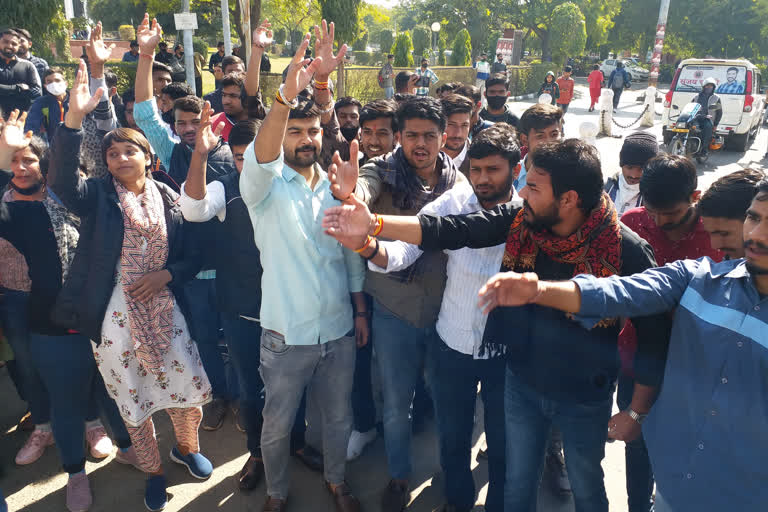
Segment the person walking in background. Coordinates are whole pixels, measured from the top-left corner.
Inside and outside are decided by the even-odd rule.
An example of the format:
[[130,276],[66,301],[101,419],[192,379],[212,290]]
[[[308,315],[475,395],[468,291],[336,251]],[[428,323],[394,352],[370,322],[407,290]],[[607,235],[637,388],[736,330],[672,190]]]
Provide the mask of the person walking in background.
[[568,111],[569,105],[573,98],[575,82],[571,76],[572,72],[572,66],[565,66],[563,74],[556,80],[560,93],[560,94],[556,101],[558,107],[562,109],[565,114]]
[[486,80],[490,77],[490,73],[491,65],[487,61],[487,55],[484,51],[480,57],[479,61],[475,62],[474,66],[476,70],[476,85],[481,91],[481,93],[484,93],[486,84],[485,85]]
[[427,59],[422,59],[420,68],[419,68],[414,72],[421,79],[417,82],[416,95],[419,96],[425,96],[429,95],[429,87],[438,82],[438,77],[429,67],[429,63]]
[[617,60],[616,67],[611,74],[608,81],[608,87],[614,92],[613,101],[614,113],[618,107],[621,96],[624,90],[629,88],[631,84],[631,80],[629,75],[624,66],[623,62]]
[[130,43],[130,47],[129,51],[124,53],[122,57],[122,62],[138,62],[139,58],[139,46],[137,40],[132,40]]
[[590,94],[590,103],[589,112],[593,112],[595,104],[597,103],[600,96],[602,88],[605,82],[604,76],[598,64],[595,64],[591,72],[588,77],[588,81]]
[[386,62],[379,71],[378,78],[380,86],[385,89],[385,93],[386,99],[391,99],[394,95],[394,77],[395,77],[393,68],[394,56],[393,54],[388,54]]
[[552,71],[548,71],[546,75],[543,83],[539,90],[538,95],[540,97],[545,94],[548,94],[551,98],[550,105],[556,105],[557,100],[560,96],[560,91],[559,87],[555,78],[555,73]]
[[497,60],[493,63],[491,67],[490,74],[495,74],[500,73],[507,77],[507,66],[504,60],[502,53],[497,53]]

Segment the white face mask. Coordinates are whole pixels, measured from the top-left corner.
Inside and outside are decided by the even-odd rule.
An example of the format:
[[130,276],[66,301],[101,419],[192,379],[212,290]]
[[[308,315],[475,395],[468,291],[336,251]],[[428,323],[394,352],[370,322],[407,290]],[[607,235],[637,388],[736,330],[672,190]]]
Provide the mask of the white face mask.
[[52,82],[46,85],[46,89],[51,95],[58,96],[66,93],[67,87],[66,82]]

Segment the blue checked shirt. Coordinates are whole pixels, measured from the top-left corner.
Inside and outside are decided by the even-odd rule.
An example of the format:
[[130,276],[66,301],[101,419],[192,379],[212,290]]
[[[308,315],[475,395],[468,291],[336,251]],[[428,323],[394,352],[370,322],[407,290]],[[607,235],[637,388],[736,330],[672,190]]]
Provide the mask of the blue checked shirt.
[[643,426],[643,430],[658,488],[674,512],[756,511],[768,508],[768,333],[768,299],[760,296],[743,260],[732,260],[715,263],[707,257],[697,260],[683,260],[627,277],[596,278],[584,274],[573,279],[581,290],[582,304],[578,319],[588,329],[604,317],[649,315],[674,310],[674,319],[663,385],[659,396]]
[[[432,85],[438,82],[438,78],[436,74],[429,68],[425,70],[418,68],[415,73],[417,75],[421,77],[424,76],[428,76]],[[425,96],[429,94],[429,87],[416,87],[416,95]]]
[[716,92],[724,94],[743,94],[745,90],[744,84],[739,82],[725,82],[719,85]]

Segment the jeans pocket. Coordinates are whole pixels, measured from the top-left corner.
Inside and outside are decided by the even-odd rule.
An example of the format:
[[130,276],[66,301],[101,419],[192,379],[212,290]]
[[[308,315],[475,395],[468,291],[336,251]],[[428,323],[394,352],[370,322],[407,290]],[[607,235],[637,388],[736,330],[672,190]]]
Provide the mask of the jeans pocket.
[[274,334],[268,330],[264,330],[261,337],[261,348],[267,352],[276,355],[282,355],[290,351],[291,346],[286,344],[283,337]]

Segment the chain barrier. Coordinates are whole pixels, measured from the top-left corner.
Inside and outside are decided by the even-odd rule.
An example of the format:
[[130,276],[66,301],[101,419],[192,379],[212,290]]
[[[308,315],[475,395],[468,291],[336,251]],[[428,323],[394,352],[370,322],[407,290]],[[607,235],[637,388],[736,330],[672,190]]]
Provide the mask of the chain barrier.
[[[646,104],[644,109],[643,110],[636,119],[629,124],[627,125],[622,125],[617,122],[615,118],[612,118],[612,120],[613,124],[622,129],[627,129],[639,122],[642,117],[649,109],[649,105],[647,104]],[[604,112],[600,113],[604,115]]]

